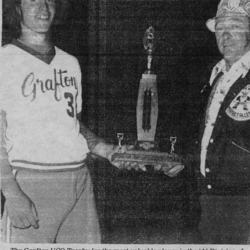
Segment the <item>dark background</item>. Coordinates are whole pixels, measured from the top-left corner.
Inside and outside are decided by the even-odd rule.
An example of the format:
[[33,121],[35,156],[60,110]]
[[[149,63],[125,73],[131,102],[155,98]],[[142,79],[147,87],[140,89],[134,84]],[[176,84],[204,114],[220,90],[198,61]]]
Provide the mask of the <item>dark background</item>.
[[[219,0],[74,0],[64,1],[65,5],[53,29],[53,38],[57,46],[78,58],[81,66],[83,79],[83,120],[95,133],[113,143],[117,143],[117,133],[124,133],[124,143],[133,144],[136,139],[136,106],[139,84],[142,73],[146,70],[147,58],[142,42],[143,36],[147,28],[152,25],[155,29],[156,47],[153,63],[153,68],[157,76],[159,107],[159,114],[156,139],[159,143],[161,151],[170,151],[169,137],[175,135],[177,139],[176,151],[180,153],[187,147],[186,141],[194,139],[198,133],[197,117],[200,110],[198,99],[200,91],[209,78],[212,68],[219,58],[214,35],[206,28],[205,23],[208,19],[215,16]],[[102,230],[104,243],[180,243],[179,233],[183,223],[182,216],[185,211],[187,201],[186,184],[195,180],[184,172],[175,178],[170,178],[160,173],[152,171],[145,173],[130,171],[118,171],[105,160],[99,159],[95,161],[90,160],[90,167],[93,179],[97,204]],[[3,36],[3,43],[8,43],[12,34],[4,23]]]

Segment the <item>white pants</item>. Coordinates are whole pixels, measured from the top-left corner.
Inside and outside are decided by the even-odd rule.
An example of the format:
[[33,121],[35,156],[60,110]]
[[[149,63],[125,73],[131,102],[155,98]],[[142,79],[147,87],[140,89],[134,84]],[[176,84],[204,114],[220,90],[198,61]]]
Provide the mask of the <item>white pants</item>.
[[[16,179],[24,193],[32,200],[38,213],[39,222],[39,228],[35,229],[31,227],[27,229],[19,229],[10,226],[10,243],[76,243],[97,244],[101,241],[99,225],[94,198],[91,178],[87,166],[79,170],[68,172],[46,173],[19,170],[16,175]],[[3,217],[3,221],[5,220],[6,214]]]

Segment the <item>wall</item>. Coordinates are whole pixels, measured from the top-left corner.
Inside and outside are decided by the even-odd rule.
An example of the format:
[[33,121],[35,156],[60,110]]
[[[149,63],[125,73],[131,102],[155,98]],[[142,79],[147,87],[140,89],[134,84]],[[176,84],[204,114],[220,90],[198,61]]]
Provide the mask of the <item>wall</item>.
[[[122,131],[125,135],[125,143],[133,143],[136,139],[136,106],[139,83],[142,74],[146,68],[146,55],[143,47],[142,40],[145,31],[151,25],[155,28],[157,44],[153,63],[153,67],[158,79],[159,107],[159,117],[157,131],[157,138],[162,151],[170,151],[169,137],[174,134],[178,136],[177,151],[188,145],[183,143],[189,136],[193,140],[198,131],[197,114],[199,110],[198,98],[199,92],[208,79],[212,68],[219,55],[216,47],[214,35],[208,31],[205,25],[206,20],[214,16],[219,1],[203,0],[117,0],[89,1],[89,49],[88,102],[85,119],[93,130],[101,136],[117,144],[116,134]],[[95,189],[99,213],[103,228],[112,227],[112,223],[122,217],[129,220],[129,215],[136,217],[147,218],[155,211],[160,210],[170,213],[175,209],[180,209],[185,202],[186,183],[194,181],[184,173],[176,178],[169,178],[161,174],[150,172],[146,173],[122,172],[117,170],[101,159],[94,169],[94,177]]]
[[[129,142],[136,140],[136,115],[135,111],[140,78],[146,67],[146,55],[143,47],[142,40],[145,31],[151,25],[156,29],[156,49],[153,61],[153,67],[158,79],[159,105],[159,117],[157,135],[163,143],[163,150],[167,149],[169,145],[164,146],[167,142],[170,135],[178,133],[183,128],[179,126],[186,118],[187,112],[185,108],[187,103],[194,102],[194,96],[208,78],[215,59],[218,55],[214,35],[208,31],[205,25],[206,19],[214,17],[218,1],[198,0],[183,1],[179,0],[135,0],[131,1],[125,0],[103,0],[99,1],[90,1],[89,23],[92,28],[97,28],[96,32],[91,32],[89,38],[91,42],[89,46],[91,64],[89,70],[95,77],[89,76],[89,83],[92,89],[89,106],[95,116],[89,116],[88,120],[95,130],[102,136],[116,141],[116,132],[125,132],[125,138]],[[196,107],[191,105],[193,110],[188,110],[189,114],[196,111]],[[95,8],[95,12],[90,9]]]

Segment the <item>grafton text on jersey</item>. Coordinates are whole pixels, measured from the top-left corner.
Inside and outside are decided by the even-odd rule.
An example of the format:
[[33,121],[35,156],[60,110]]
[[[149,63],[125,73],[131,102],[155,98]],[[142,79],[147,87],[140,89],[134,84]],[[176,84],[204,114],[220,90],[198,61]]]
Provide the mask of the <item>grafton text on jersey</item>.
[[48,91],[54,91],[54,96],[57,101],[60,101],[62,98],[62,94],[61,87],[64,88],[70,87],[74,86],[76,90],[77,89],[77,85],[75,77],[71,77],[67,75],[67,70],[58,70],[54,69],[54,79],[47,79],[43,80],[36,78],[35,74],[32,72],[28,75],[26,77],[22,85],[22,93],[24,97],[32,97],[31,101],[35,100],[39,86],[40,88],[42,93],[46,93]]

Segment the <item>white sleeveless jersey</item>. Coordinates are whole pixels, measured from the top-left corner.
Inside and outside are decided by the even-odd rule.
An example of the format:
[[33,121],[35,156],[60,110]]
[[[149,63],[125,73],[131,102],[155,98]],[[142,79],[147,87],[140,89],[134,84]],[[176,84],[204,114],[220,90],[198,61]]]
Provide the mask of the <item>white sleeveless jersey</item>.
[[11,164],[14,168],[25,168],[39,170],[59,171],[78,168],[82,165],[89,150],[85,138],[79,133],[80,127],[76,116],[81,110],[82,100],[81,73],[79,64],[76,58],[55,47],[55,55],[52,61],[48,64],[22,49],[14,45],[10,44],[0,49],[0,109],[5,111],[7,120],[6,141],[9,160]]

